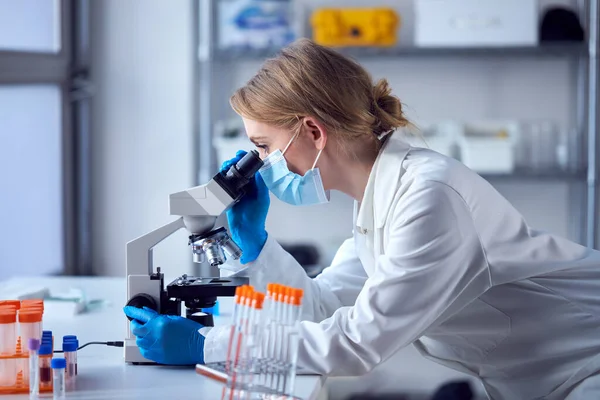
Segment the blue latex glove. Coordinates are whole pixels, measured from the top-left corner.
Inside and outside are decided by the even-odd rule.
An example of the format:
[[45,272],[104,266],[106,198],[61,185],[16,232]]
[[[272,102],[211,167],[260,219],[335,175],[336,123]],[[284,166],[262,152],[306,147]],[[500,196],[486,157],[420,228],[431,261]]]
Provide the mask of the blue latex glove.
[[130,322],[131,332],[137,337],[136,342],[143,357],[161,364],[176,365],[193,365],[204,362],[203,352],[204,348],[204,337],[197,331],[204,326],[194,321],[178,316],[159,314],[155,311],[145,307],[143,309],[131,306],[125,306],[124,311],[127,316],[134,319]]
[[[270,199],[268,189],[262,179],[261,175],[257,172],[254,180],[249,183],[247,187],[247,193],[240,201],[227,211],[227,218],[232,238],[241,249],[243,253],[240,262],[244,264],[254,261],[259,255],[263,248],[268,236],[265,228],[266,219],[270,203]],[[226,171],[244,156],[248,153],[244,151],[238,151],[235,157],[222,164],[221,171]]]

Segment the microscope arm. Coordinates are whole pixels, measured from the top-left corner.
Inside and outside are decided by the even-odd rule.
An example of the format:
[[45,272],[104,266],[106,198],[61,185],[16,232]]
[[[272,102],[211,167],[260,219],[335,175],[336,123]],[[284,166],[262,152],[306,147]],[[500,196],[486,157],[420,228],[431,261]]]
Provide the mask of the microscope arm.
[[132,275],[146,275],[150,276],[154,273],[152,252],[153,247],[178,230],[184,227],[183,216],[176,220],[127,243],[126,252],[126,262],[127,276]]

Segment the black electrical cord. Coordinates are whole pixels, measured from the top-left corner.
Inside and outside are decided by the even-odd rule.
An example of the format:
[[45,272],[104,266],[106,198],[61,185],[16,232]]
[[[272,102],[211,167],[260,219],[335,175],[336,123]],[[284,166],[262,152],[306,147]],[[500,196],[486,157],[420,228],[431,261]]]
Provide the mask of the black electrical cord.
[[[125,342],[121,341],[108,341],[106,342],[89,342],[84,344],[80,346],[77,350],[80,350],[90,345],[104,345],[114,347],[123,347]],[[53,352],[56,353],[63,353],[63,351],[61,350],[57,350]]]

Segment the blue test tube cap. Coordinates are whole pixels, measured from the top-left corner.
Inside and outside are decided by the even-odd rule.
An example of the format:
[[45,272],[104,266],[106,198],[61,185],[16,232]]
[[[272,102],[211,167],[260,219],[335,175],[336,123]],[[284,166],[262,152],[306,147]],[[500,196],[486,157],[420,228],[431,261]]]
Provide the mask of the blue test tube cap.
[[44,355],[48,355],[53,354],[53,350],[51,344],[46,344],[42,343],[42,344],[38,352],[38,353],[40,356]]
[[52,331],[46,330],[45,329],[42,333],[42,337],[49,336],[51,337],[52,335]]
[[67,342],[63,342],[63,347],[62,345],[63,351],[64,352],[72,352],[77,351],[78,345],[79,344],[75,341],[69,341]]
[[63,343],[71,340],[77,340],[77,336],[75,335],[66,335],[64,336],[63,337]]
[[63,358],[53,358],[51,361],[51,368],[56,369],[65,369],[66,367],[66,360]]

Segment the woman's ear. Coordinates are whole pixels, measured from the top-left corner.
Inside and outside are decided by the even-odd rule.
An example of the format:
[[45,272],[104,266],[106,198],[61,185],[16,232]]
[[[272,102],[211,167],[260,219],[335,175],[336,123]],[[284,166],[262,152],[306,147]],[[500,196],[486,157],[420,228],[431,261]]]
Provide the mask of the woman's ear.
[[323,124],[314,118],[312,117],[305,117],[303,120],[303,127],[305,131],[309,134],[308,136],[314,144],[318,151],[324,148],[327,141],[327,132]]

